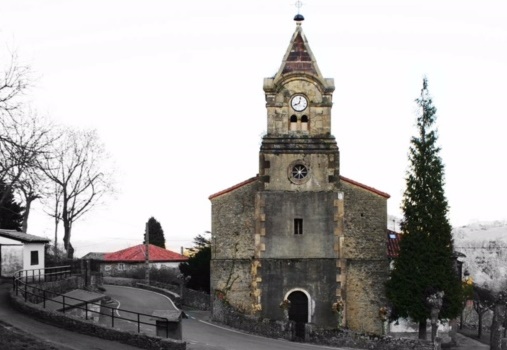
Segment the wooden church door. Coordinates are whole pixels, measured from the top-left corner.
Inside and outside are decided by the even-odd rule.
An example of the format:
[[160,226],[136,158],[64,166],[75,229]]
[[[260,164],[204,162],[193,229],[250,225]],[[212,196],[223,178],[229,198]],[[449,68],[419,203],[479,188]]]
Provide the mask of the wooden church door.
[[287,297],[290,302],[289,315],[289,320],[290,320],[295,322],[295,335],[296,339],[301,340],[305,340],[305,325],[308,321],[308,299],[305,293],[298,291],[294,291]]

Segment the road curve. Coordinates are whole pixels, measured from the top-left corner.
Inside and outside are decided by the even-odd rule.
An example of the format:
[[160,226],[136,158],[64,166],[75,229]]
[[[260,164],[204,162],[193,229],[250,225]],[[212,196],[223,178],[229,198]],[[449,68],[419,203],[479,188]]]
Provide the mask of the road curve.
[[[209,312],[185,310],[189,318],[183,320],[182,328],[183,334],[183,338],[187,343],[187,350],[263,350],[267,349],[272,350],[317,350],[322,349],[345,350],[349,350],[349,348],[341,348],[320,346],[303,343],[298,343],[277,339],[267,338],[246,333],[229,328],[220,326],[209,322]],[[167,297],[151,292],[147,295],[147,291],[135,288],[106,285],[106,294],[117,300],[122,308],[149,314],[154,310],[175,307],[168,304]]]

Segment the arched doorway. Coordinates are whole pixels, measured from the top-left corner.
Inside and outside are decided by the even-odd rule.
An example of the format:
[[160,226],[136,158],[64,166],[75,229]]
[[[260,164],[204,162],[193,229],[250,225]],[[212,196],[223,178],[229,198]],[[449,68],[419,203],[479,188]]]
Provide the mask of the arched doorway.
[[294,321],[295,323],[295,336],[297,340],[305,340],[305,325],[308,321],[308,297],[304,292],[300,291],[295,291],[289,294],[288,299],[290,301],[289,316],[289,320]]

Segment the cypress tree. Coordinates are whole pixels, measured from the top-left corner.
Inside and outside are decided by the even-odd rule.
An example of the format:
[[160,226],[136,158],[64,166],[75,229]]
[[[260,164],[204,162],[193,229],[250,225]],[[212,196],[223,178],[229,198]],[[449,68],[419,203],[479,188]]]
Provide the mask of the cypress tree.
[[430,316],[430,308],[427,302],[427,297],[439,291],[444,291],[443,305],[438,319],[450,319],[458,316],[461,309],[461,288],[460,279],[455,269],[452,228],[447,217],[449,207],[444,191],[444,165],[439,155],[440,149],[437,145],[437,132],[435,128],[436,109],[428,92],[427,79],[424,77],[421,95],[416,101],[421,110],[417,120],[418,135],[412,137],[409,158],[410,165],[406,178],[406,187],[402,201],[403,219],[400,226],[402,233],[399,255],[395,260],[390,280],[386,283],[386,292],[392,307],[391,319],[408,318],[419,323],[419,338],[426,338],[426,321]]
[[[151,244],[165,249],[165,241],[164,232],[162,228],[160,223],[153,217],[152,217],[148,220],[149,238],[149,243]],[[143,244],[146,244],[146,233],[145,231]]]
[[12,189],[7,187],[4,182],[0,180],[0,199],[6,191],[8,192],[4,202],[0,207],[0,228],[5,229],[20,231],[22,227],[23,221],[23,214],[24,208],[19,204],[15,200],[14,195]]

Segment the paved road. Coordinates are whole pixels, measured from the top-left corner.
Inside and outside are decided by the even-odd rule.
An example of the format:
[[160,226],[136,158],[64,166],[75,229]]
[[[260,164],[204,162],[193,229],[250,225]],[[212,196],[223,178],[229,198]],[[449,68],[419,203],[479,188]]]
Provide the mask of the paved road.
[[[155,329],[154,325],[155,321],[151,316],[155,310],[178,310],[168,296],[146,290],[135,288],[110,285],[105,285],[105,294],[111,297],[113,302],[107,306],[116,308],[115,314],[114,327],[124,330],[138,332],[140,326],[141,332],[151,335],[155,335]],[[111,317],[101,315],[100,322],[111,327],[112,323]],[[138,313],[145,314],[138,317]]]
[[[182,328],[183,332],[183,340],[187,341],[187,350],[263,350],[267,349],[274,350],[315,350],[322,349],[345,350],[347,348],[337,348],[290,342],[285,340],[280,340],[262,337],[244,333],[239,331],[212,324],[206,320],[209,318],[209,312],[195,311],[191,311],[185,310],[190,317],[183,320]],[[122,308],[129,309],[150,314],[153,310],[170,308],[175,306],[169,304],[165,296],[139,289],[134,288],[106,285],[106,294],[119,302]]]

